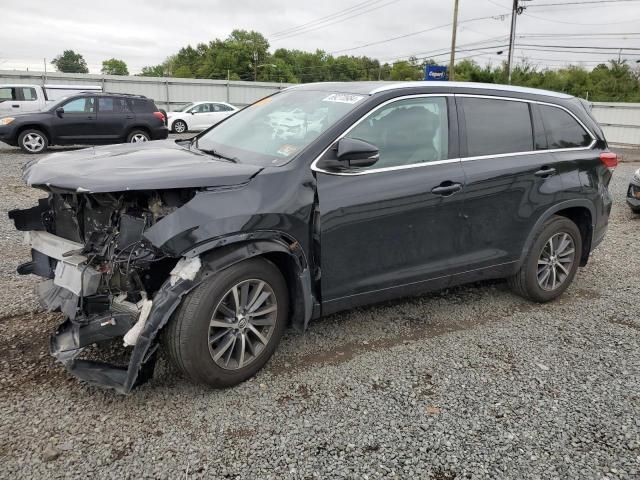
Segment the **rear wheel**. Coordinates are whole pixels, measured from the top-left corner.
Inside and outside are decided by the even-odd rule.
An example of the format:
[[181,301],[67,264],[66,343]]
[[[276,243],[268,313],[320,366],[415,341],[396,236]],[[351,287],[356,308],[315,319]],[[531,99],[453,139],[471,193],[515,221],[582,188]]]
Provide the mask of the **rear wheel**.
[[288,317],[288,290],[280,271],[266,259],[254,258],[229,267],[203,283],[187,296],[173,317],[165,335],[165,342],[169,355],[177,366],[193,380],[219,388],[235,385],[251,377],[261,369],[275,351],[285,328]]
[[173,124],[173,131],[176,133],[183,133],[187,132],[187,123],[182,120],[176,120]]
[[23,151],[30,154],[36,154],[41,153],[47,150],[49,142],[45,134],[39,130],[33,129],[22,131],[18,138],[18,144]]
[[510,286],[515,292],[524,297],[539,302],[545,302],[555,299],[565,291],[574,279],[580,260],[580,255],[582,251],[582,240],[580,232],[576,224],[568,218],[560,216],[552,216],[542,227],[531,247],[519,272],[508,280]]
[[132,130],[134,131],[130,132],[127,138],[127,143],[137,143],[146,142],[150,140],[150,136],[146,131],[142,130]]

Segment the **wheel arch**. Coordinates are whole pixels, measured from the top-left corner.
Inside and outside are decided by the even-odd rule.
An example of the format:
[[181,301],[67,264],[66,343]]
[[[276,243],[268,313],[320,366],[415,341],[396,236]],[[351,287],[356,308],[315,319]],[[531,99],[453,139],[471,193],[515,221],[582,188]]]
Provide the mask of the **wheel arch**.
[[43,124],[35,123],[28,123],[17,128],[16,133],[16,143],[19,137],[24,131],[33,129],[34,130],[39,130],[45,134],[50,145],[52,144],[53,140],[52,132],[48,127]]
[[148,134],[151,139],[152,137],[151,129],[147,126],[143,124],[138,124],[132,126],[128,128],[125,134],[125,141],[129,136],[130,134],[136,130],[141,130]]
[[561,202],[551,207],[540,216],[531,230],[525,242],[519,261],[519,265],[522,265],[526,256],[543,224],[553,215],[559,215],[567,218],[571,220],[577,225],[582,237],[582,249],[579,266],[584,266],[587,264],[591,249],[593,232],[595,223],[595,216],[596,212],[594,207],[589,201],[581,199],[574,199]]
[[180,117],[178,118],[171,119],[170,123],[168,126],[168,127],[173,133],[173,129],[176,122],[180,121],[184,123],[186,127],[185,132],[182,133],[187,133],[188,131],[188,125],[187,121],[183,118]]
[[199,255],[209,271],[220,271],[240,262],[251,258],[260,257],[267,259],[277,267],[283,276],[289,292],[291,323],[297,329],[302,331],[307,327],[316,307],[316,303],[313,295],[310,270],[303,250],[298,242],[289,236],[273,234],[269,237],[247,239],[245,235],[240,235],[230,238],[209,242],[188,252],[185,257]]

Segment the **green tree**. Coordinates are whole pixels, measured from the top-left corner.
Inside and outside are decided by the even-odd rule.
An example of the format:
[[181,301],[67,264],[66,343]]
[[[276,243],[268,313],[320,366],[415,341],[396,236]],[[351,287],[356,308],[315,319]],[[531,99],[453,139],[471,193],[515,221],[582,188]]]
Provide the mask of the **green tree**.
[[152,66],[147,66],[143,67],[141,72],[138,76],[155,77],[160,77],[165,76],[165,66],[162,64],[158,65]]
[[112,58],[102,62],[102,66],[101,73],[108,75],[121,75],[125,76],[130,75],[126,63],[122,60]]
[[390,79],[404,81],[419,80],[424,77],[422,70],[411,62],[409,61],[399,61],[394,63],[391,69],[390,74]]
[[55,57],[51,64],[59,71],[65,73],[88,73],[89,71],[86,62],[81,54],[77,53],[72,50],[65,50],[62,54]]

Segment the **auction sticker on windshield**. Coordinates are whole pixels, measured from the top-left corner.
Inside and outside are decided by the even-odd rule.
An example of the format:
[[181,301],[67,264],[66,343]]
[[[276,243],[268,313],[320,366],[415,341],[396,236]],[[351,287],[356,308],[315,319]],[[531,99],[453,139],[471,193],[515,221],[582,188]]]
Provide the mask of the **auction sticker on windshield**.
[[330,102],[341,103],[354,104],[363,99],[364,96],[348,94],[339,93],[335,93],[330,95],[323,99],[324,102]]

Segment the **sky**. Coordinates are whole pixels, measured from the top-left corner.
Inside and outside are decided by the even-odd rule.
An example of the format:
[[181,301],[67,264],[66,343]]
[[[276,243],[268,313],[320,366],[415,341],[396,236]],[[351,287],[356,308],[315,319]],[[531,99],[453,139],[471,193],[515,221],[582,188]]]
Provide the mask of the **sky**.
[[[114,57],[125,60],[131,73],[138,73],[143,66],[158,64],[184,46],[225,38],[235,28],[260,31],[269,40],[271,52],[277,48],[293,48],[313,51],[317,49],[336,54],[365,55],[389,62],[411,56],[433,58],[442,65],[448,63],[454,0],[333,0],[313,1],[267,0],[112,0],[99,2],[88,0],[0,0],[0,69],[43,71],[45,57],[48,63],[65,49],[72,49],[84,56],[91,73],[100,73],[102,60]],[[542,67],[558,68],[569,63],[580,64],[589,68],[619,55],[638,67],[640,56],[640,0],[583,0],[520,0],[525,9],[518,17],[515,60],[520,63],[525,57],[529,63]],[[458,58],[471,58],[481,64],[499,64],[506,56],[510,22],[510,0],[459,0]]]

